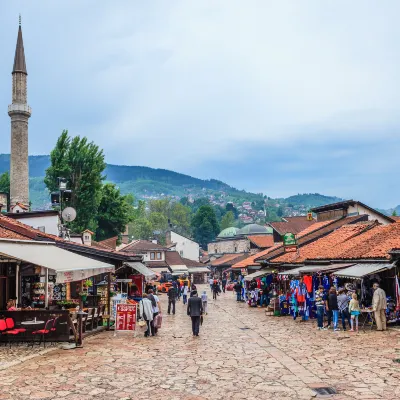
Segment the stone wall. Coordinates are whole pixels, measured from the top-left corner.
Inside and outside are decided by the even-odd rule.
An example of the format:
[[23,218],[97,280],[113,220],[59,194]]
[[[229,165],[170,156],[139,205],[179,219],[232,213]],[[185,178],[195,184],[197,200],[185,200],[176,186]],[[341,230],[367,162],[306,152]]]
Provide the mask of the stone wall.
[[246,238],[242,238],[240,239],[224,240],[213,242],[208,244],[208,251],[209,255],[215,254],[234,253],[241,253],[250,251],[250,241]]

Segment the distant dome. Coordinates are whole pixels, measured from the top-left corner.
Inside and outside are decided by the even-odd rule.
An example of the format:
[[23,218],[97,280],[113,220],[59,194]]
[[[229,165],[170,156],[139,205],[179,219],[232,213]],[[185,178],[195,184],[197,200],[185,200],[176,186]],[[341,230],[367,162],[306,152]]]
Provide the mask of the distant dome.
[[238,235],[243,235],[262,234],[272,234],[274,230],[270,227],[263,226],[256,224],[250,224],[245,226],[236,233]]
[[236,236],[239,229],[235,227],[229,227],[221,231],[217,237],[220,238],[227,238]]

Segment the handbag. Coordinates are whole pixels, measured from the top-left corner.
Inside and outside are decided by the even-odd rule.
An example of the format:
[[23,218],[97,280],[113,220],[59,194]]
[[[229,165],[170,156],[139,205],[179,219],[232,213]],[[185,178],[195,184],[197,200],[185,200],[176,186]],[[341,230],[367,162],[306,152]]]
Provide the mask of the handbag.
[[162,318],[161,314],[157,314],[159,315],[155,316],[153,323],[155,328],[160,329],[162,324]]
[[147,326],[146,320],[145,322],[142,318],[138,323],[139,327],[143,327]]

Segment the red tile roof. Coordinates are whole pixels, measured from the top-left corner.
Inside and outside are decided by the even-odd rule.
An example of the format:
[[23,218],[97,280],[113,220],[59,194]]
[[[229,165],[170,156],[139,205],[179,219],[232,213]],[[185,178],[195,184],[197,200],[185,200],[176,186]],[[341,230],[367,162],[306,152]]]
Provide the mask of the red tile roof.
[[[357,216],[341,218],[330,222],[330,223],[299,237],[297,241],[300,248],[301,247],[318,239],[322,237],[327,235],[340,227],[348,224],[352,224],[363,221],[368,221],[368,215],[360,215],[362,216]],[[255,259],[255,261],[270,260],[285,254],[285,250],[282,244],[272,251]]]
[[170,266],[175,265],[185,265],[185,264],[179,253],[176,251],[167,251],[165,254],[166,263]]
[[256,263],[255,259],[265,255],[274,250],[281,245],[277,244],[273,247],[269,248],[265,250],[252,255],[232,265],[232,268],[236,269],[237,268],[246,268],[250,266],[258,266],[261,264],[257,262]]
[[96,242],[92,240],[92,247],[94,242],[96,248],[97,247],[113,250],[116,250],[117,244],[118,236],[116,236],[102,241]]
[[314,219],[309,221],[306,216],[298,216],[294,217],[284,217],[284,222],[272,222],[268,224],[275,229],[280,235],[284,235],[286,233],[291,233],[296,234],[300,232],[316,222]]
[[165,247],[156,243],[152,243],[151,241],[141,240],[135,240],[120,250],[118,251],[125,252],[135,252],[157,250],[162,250],[166,251],[169,250]]
[[187,267],[203,267],[206,265],[202,263],[197,261],[188,259],[186,258],[182,258],[182,259],[184,263]]
[[256,246],[261,249],[268,248],[274,246],[274,239],[272,234],[268,235],[250,235],[246,237],[250,240],[251,244],[252,243]]
[[28,240],[29,238],[20,234],[4,228],[0,226],[0,238],[11,239]]
[[389,251],[396,247],[400,247],[400,224],[380,225],[372,222],[367,224],[357,224],[344,226],[328,235],[310,244],[303,247],[299,250],[299,254],[289,253],[274,259],[272,263],[300,263],[306,260],[355,260],[374,259],[378,260],[390,258]]
[[226,254],[219,258],[214,260],[211,262],[211,266],[217,267],[218,266],[230,266],[248,257],[248,253],[236,253],[234,254]]
[[316,222],[303,230],[295,235],[297,236],[295,237],[299,238],[306,235],[323,227],[333,222],[335,220],[326,220],[328,221],[324,221]]

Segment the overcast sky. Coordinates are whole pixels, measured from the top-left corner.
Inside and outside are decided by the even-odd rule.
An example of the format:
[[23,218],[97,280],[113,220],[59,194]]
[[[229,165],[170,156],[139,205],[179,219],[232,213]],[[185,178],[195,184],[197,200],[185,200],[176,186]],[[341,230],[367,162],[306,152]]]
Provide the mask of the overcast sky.
[[29,154],[48,154],[65,127],[73,135],[85,135],[105,149],[107,163],[137,165],[170,169],[202,178],[217,178],[241,189],[265,193],[273,198],[310,191],[357,199],[373,206],[387,208],[400,204],[399,166],[400,142],[400,25],[398,21],[400,5],[399,1],[281,0],[204,0],[48,1],[15,0],[0,2],[0,108],[1,154],[10,150],[10,123],[6,108],[11,100],[11,74],[18,27],[18,15],[21,11],[28,77],[28,101],[33,110],[29,125]]

